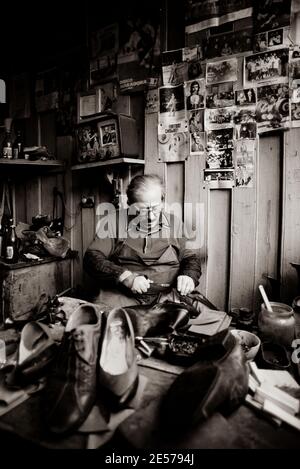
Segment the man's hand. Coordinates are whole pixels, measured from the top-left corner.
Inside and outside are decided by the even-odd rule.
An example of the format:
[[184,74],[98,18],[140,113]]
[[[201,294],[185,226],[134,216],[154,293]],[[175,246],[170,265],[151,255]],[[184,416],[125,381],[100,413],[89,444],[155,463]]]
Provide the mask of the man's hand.
[[146,278],[145,276],[141,275],[136,276],[135,274],[131,274],[122,281],[122,283],[134,293],[146,293],[148,290],[152,281]]
[[150,287],[150,283],[152,283],[152,281],[143,276],[139,276],[134,279],[133,284],[131,289],[133,293],[137,293],[141,294],[142,293],[146,293],[147,291]]
[[177,288],[178,292],[182,295],[186,295],[190,293],[195,289],[195,285],[193,279],[190,277],[186,275],[179,275],[177,279]]

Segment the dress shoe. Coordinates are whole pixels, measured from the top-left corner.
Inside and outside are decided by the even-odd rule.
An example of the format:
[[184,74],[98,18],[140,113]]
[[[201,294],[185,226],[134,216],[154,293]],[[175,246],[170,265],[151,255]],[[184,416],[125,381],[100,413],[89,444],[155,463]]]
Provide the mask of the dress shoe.
[[49,377],[47,394],[48,396],[48,412],[47,421],[50,431],[59,434],[66,433],[77,429],[85,420],[94,404],[96,398],[97,368],[97,362],[99,342],[101,331],[101,318],[102,314],[94,304],[86,303],[77,308],[71,315],[67,323],[64,336],[60,348],[55,367],[52,374]]
[[110,406],[112,408],[124,406],[128,400],[134,396],[138,383],[138,371],[136,359],[134,331],[130,318],[124,308],[113,308],[109,313],[104,313],[103,326],[103,331],[99,363],[99,384],[102,390],[104,390]]
[[51,331],[48,326],[40,322],[35,322],[33,321],[26,324],[21,331],[20,341],[17,356],[17,363],[12,373],[7,378],[7,384],[12,385],[19,385],[31,383],[45,375],[53,361],[57,352],[58,344],[52,339]]
[[209,344],[207,348],[203,347],[202,352],[202,360],[187,369],[174,381],[165,397],[163,404],[162,412],[164,424],[174,430],[183,429],[196,424],[207,419],[216,411],[230,412],[241,403],[248,391],[248,369],[246,365],[246,360],[242,348],[236,339],[228,331],[224,340],[218,344]]

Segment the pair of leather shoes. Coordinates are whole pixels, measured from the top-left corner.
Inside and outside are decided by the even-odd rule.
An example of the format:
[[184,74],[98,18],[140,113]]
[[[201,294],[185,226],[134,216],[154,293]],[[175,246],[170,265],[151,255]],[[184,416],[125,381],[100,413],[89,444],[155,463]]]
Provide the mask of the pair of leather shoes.
[[201,350],[202,356],[198,356],[199,361],[187,369],[174,381],[165,397],[162,409],[163,423],[174,431],[182,430],[207,419],[216,411],[230,412],[241,403],[248,391],[248,371],[244,354],[240,345],[230,332],[226,331],[223,336],[219,337],[219,343],[209,344]]
[[97,399],[100,389],[105,389],[110,396],[113,403],[124,404],[134,389],[138,374],[134,350],[134,335],[130,320],[126,312],[122,309],[116,309],[106,313],[99,311],[97,307],[90,303],[85,303],[77,308],[72,314],[68,321],[56,364],[48,384],[48,414],[47,421],[49,430],[57,434],[68,433],[77,429],[85,421]]

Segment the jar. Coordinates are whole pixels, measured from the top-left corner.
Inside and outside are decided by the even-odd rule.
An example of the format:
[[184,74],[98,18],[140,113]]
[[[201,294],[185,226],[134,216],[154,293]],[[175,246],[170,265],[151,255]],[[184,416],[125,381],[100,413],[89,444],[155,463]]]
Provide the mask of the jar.
[[295,321],[293,309],[289,306],[285,304],[276,302],[270,302],[273,312],[268,311],[264,303],[262,304],[258,319],[258,328],[262,339],[281,344],[290,347],[294,339],[295,331]]
[[242,307],[240,308],[239,309],[239,317],[237,323],[237,328],[243,330],[247,331],[252,332],[253,327],[254,323],[254,316],[253,312],[250,309]]

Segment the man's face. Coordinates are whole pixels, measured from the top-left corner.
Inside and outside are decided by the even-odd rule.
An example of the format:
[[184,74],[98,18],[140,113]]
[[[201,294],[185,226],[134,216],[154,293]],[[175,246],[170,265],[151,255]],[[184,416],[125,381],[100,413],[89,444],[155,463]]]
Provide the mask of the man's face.
[[140,217],[140,221],[143,228],[151,229],[157,225],[159,221],[160,215],[162,208],[162,192],[161,187],[157,185],[153,185],[152,187],[139,194],[139,198],[137,202],[133,204],[133,208],[137,210],[136,215]]

